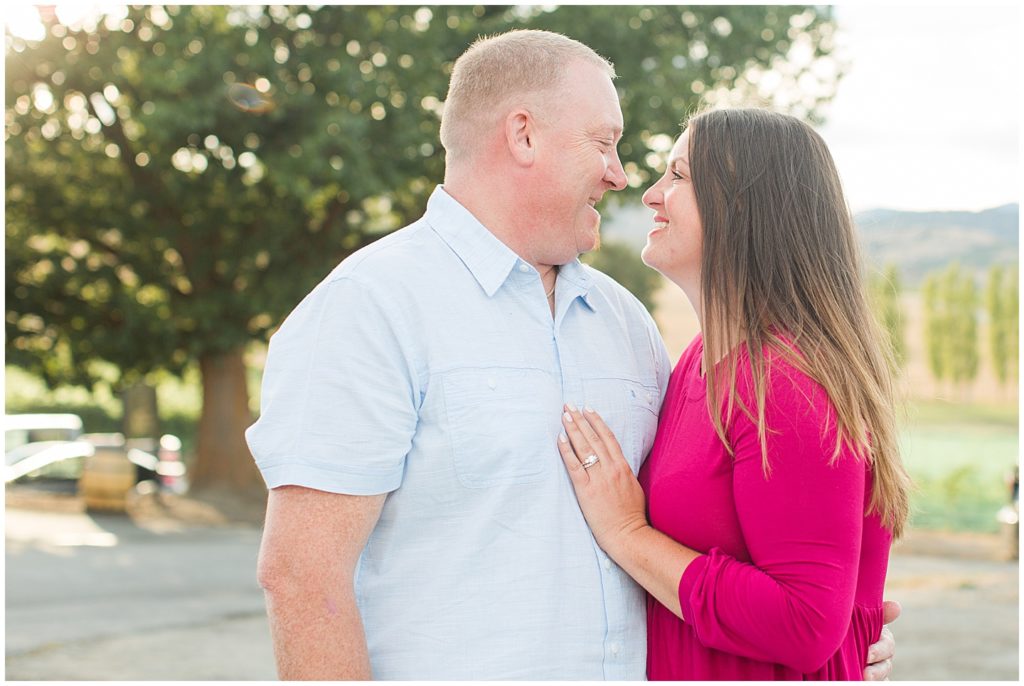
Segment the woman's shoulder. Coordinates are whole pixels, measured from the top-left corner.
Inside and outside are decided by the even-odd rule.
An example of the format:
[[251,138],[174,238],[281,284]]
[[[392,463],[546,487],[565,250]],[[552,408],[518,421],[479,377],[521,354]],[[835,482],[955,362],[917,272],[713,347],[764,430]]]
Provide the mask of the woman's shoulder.
[[699,332],[684,350],[675,365],[673,372],[673,376],[679,379],[683,377],[691,378],[700,376],[700,372],[703,358],[703,341],[702,334]]
[[[808,353],[790,340],[784,341],[773,340],[765,343],[761,349],[764,423],[771,442],[777,446],[787,446],[783,452],[794,458],[799,454],[807,458],[817,453],[831,459],[839,426],[837,409],[824,387],[810,373],[807,362]],[[734,407],[728,422],[730,435],[736,441],[742,436],[757,435],[759,422],[757,418],[758,394],[755,388],[752,362],[747,351],[739,353],[736,382],[736,395],[740,407]],[[753,450],[760,461],[760,449],[755,442]],[[815,446],[820,447],[820,454],[810,449]],[[781,454],[776,454],[773,460],[783,459]]]
[[[782,411],[815,409],[828,411],[831,403],[823,387],[810,373],[807,354],[786,334],[777,334],[772,336],[761,345],[759,358],[763,375],[766,404]],[[737,354],[737,392],[746,399],[754,396],[753,370],[754,361],[747,346],[743,344]]]
[[677,364],[681,366],[685,364],[690,364],[701,359],[703,352],[703,339],[702,334],[698,332],[681,354]]

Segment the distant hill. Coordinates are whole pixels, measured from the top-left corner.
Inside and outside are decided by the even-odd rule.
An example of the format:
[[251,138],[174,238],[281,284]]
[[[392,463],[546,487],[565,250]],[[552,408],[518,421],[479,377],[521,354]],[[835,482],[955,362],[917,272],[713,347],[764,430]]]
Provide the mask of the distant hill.
[[[945,212],[914,212],[885,209],[875,209],[857,213],[854,217],[865,256],[871,265],[879,268],[894,262],[899,268],[905,285],[912,287],[918,285],[926,273],[957,260],[963,266],[983,272],[992,265],[1017,263],[1018,258],[1019,204],[1013,203],[978,212],[949,211]],[[605,240],[625,242],[639,251],[645,245],[647,232],[651,229],[653,212],[646,207],[629,205],[607,208],[602,231]]]
[[966,267],[984,271],[994,264],[1016,263],[1018,259],[1019,231],[1019,205],[1014,203],[978,212],[910,212],[879,209],[857,213],[854,218],[867,259],[879,266],[894,262],[899,268],[907,285],[920,283],[926,273],[954,261]]

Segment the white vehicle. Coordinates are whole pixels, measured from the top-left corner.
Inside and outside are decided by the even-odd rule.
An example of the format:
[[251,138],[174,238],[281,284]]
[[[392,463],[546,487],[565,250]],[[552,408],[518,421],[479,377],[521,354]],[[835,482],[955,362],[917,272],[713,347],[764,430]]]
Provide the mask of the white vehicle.
[[4,482],[8,483],[24,477],[45,479],[76,480],[80,475],[84,458],[94,454],[94,445],[82,439],[82,419],[75,414],[18,414],[4,416],[5,446]]
[[175,436],[168,434],[158,439],[131,439],[126,441],[122,434],[84,434],[82,419],[76,414],[11,414],[4,417],[5,441],[4,482],[9,483],[19,480],[42,482],[77,482],[82,473],[85,458],[92,456],[97,447],[116,447],[124,450],[125,459],[135,464],[137,481],[154,480],[163,488],[180,493],[186,489],[185,466],[181,459],[181,441]]

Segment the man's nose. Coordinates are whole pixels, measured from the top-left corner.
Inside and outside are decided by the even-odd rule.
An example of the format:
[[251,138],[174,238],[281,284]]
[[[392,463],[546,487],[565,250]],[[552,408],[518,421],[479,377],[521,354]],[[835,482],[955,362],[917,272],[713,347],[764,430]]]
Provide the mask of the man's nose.
[[612,186],[612,190],[620,191],[627,187],[627,178],[622,164],[617,153],[615,153],[612,162],[609,166],[606,175],[606,179]]

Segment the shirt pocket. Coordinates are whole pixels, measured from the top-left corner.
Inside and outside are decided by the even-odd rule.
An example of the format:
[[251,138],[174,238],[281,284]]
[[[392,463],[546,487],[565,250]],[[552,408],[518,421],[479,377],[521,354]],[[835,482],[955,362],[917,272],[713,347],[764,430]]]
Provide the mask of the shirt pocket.
[[645,384],[635,379],[614,377],[601,377],[583,379],[584,403],[596,411],[614,433],[635,475],[650,451],[657,429],[660,390],[656,385]]
[[513,368],[467,368],[450,371],[443,376],[444,398],[455,473],[464,487],[483,488],[512,484],[525,484],[540,481],[558,460],[555,441],[560,430],[560,397],[549,375],[542,370]]

